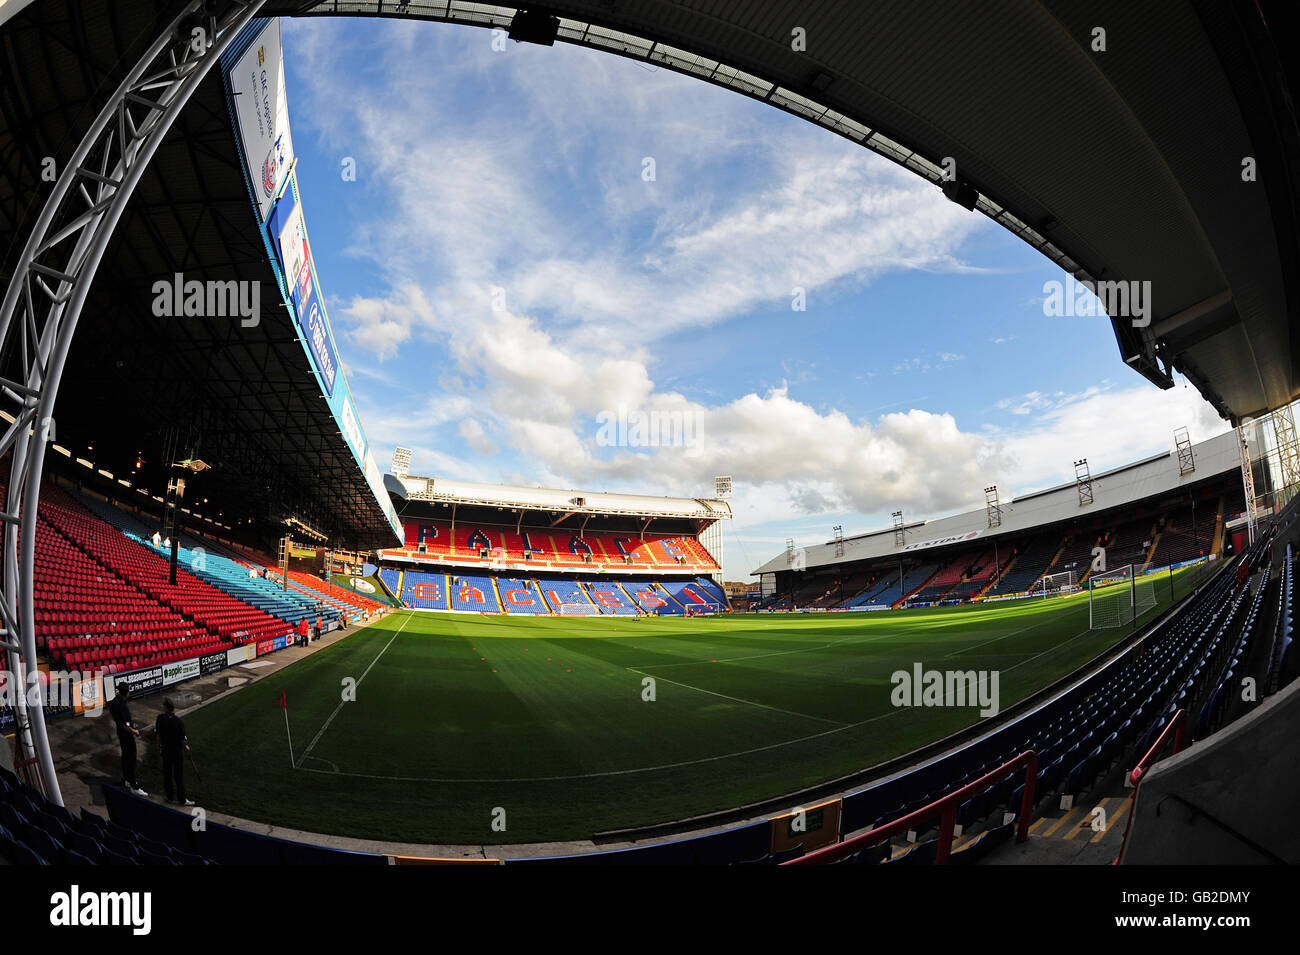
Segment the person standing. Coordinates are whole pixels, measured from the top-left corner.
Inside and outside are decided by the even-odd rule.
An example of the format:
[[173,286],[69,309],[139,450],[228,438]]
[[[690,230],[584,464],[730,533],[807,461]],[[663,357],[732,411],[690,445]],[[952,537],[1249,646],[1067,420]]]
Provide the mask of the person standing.
[[163,712],[156,718],[155,731],[159,744],[163,770],[165,795],[169,802],[175,801],[187,806],[193,806],[194,802],[186,798],[183,776],[184,756],[189,749],[183,722],[175,713],[174,703],[169,696],[163,699]]
[[114,698],[109,705],[109,711],[116,725],[121,752],[123,780],[127,789],[140,796],[148,795],[139,785],[136,777],[137,757],[136,737],[140,736],[140,731],[133,726],[129,706],[130,688],[126,685],[117,688]]

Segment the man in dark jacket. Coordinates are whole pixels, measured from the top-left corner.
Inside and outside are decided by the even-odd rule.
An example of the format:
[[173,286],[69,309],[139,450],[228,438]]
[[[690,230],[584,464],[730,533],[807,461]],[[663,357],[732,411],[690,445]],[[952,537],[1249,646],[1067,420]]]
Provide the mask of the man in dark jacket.
[[186,798],[183,777],[184,755],[189,748],[183,722],[174,712],[174,704],[170,697],[164,697],[163,702],[163,712],[157,717],[155,730],[159,745],[163,769],[165,794],[168,801],[173,801],[173,794],[179,803],[188,806],[194,805],[193,801]]
[[124,786],[138,795],[147,795],[138,784],[136,777],[137,753],[136,739],[141,732],[132,725],[129,703],[130,693],[129,687],[124,685],[117,688],[114,698],[110,703],[108,709],[116,725],[122,756],[122,766]]

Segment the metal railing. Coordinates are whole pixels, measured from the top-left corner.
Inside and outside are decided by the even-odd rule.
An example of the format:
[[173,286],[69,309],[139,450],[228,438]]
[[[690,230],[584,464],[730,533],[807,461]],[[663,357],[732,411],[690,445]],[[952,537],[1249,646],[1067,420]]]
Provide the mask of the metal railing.
[[1016,842],[1027,840],[1029,820],[1035,801],[1035,787],[1039,762],[1035,751],[1028,750],[976,780],[922,808],[865,833],[786,862],[781,865],[817,865],[837,862],[899,834],[917,828],[918,824],[937,816],[941,818],[935,865],[947,865],[950,858],[958,807],[969,798],[991,787],[1020,768],[1025,766],[1025,783],[1018,820]]

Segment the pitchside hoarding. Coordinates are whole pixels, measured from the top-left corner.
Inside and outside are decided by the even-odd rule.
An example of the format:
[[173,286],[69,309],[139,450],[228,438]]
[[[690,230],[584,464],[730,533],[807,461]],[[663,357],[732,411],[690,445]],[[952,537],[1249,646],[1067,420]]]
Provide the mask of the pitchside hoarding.
[[196,677],[201,674],[200,658],[190,658],[184,660],[171,662],[163,665],[162,670],[162,683],[166,686]]
[[122,686],[127,687],[133,695],[141,695],[159,689],[163,686],[163,668],[156,666],[130,672],[117,674],[112,677],[113,693],[115,697]]

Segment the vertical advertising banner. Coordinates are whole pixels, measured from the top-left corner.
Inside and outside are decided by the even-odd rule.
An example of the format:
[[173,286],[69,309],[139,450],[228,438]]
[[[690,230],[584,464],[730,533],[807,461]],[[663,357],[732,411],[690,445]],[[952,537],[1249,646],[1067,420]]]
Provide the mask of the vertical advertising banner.
[[[280,251],[281,262],[289,288],[290,297],[299,321],[301,330],[321,379],[327,397],[334,398],[338,363],[320,293],[316,283],[302,209],[298,196],[296,177],[290,173],[290,188],[276,205],[269,224]],[[337,417],[340,413],[334,408]]]
[[228,73],[234,111],[246,167],[252,180],[261,220],[265,222],[275,196],[285,181],[294,157],[288,117],[287,98],[281,42],[280,19],[271,19]]

